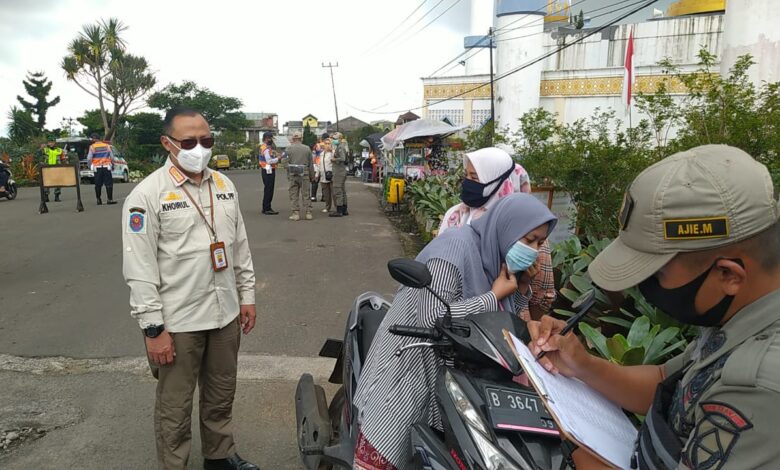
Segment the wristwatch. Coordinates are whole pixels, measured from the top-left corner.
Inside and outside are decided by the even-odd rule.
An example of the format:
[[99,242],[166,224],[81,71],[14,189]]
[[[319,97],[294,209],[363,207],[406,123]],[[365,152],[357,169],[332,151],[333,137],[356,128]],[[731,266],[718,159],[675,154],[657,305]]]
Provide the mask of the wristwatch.
[[161,334],[164,330],[164,325],[153,325],[143,329],[144,335],[149,338],[155,338]]

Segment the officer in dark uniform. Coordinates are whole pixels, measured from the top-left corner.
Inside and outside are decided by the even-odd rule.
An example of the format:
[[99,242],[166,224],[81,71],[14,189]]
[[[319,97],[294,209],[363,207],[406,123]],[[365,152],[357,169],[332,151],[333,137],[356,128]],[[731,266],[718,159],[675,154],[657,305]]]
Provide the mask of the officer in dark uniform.
[[[780,423],[780,235],[778,198],[766,167],[739,149],[720,145],[707,145],[674,155],[649,167],[635,179],[627,191],[620,217],[620,236],[588,267],[592,280],[603,289],[616,292],[637,285],[649,302],[684,324],[701,326],[700,335],[684,352],[661,366],[620,366],[589,354],[574,334],[558,335],[564,323],[549,317],[529,324],[532,351],[549,351],[541,361],[550,372],[577,377],[628,411],[647,416],[639,433],[634,463],[637,469],[661,469],[780,468],[780,447],[777,443],[777,430]],[[602,467],[580,449],[573,454],[578,470]]]

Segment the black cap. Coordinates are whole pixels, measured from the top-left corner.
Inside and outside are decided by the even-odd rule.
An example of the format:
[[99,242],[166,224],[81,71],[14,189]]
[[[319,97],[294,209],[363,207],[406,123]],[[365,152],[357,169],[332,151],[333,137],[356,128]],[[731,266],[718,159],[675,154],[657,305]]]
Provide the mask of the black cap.
[[99,140],[99,135],[96,133],[92,133],[90,136],[91,139],[95,140]]
[[329,138],[329,134],[327,133],[323,133],[321,139],[324,140]]
[[269,138],[273,138],[273,133],[269,132],[265,132],[262,137],[263,140],[265,140]]

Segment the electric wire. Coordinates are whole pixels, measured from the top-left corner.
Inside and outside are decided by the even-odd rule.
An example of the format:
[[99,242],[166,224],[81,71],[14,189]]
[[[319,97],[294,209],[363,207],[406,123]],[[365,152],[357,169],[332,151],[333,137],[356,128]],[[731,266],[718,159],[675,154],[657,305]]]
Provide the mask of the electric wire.
[[376,47],[383,42],[399,29],[405,23],[418,11],[423,7],[428,0],[423,0],[411,13],[400,22],[388,33],[384,36],[378,41],[364,51],[364,53],[369,51]]

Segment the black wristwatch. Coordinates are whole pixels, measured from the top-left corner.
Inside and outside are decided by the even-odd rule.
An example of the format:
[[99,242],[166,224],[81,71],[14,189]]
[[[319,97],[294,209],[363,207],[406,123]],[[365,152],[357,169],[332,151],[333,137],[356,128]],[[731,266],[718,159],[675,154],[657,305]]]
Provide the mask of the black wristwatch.
[[164,325],[152,325],[154,326],[150,326],[143,329],[144,335],[149,338],[155,338],[159,336],[164,330]]

